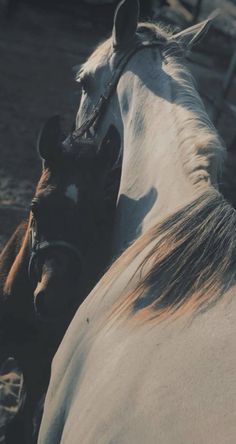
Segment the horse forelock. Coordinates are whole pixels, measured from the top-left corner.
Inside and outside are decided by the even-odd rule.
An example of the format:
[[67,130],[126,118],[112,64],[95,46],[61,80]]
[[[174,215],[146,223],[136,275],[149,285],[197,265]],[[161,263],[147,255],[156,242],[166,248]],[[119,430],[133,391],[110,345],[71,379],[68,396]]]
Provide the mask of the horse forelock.
[[[112,43],[112,36],[98,45],[87,60],[86,62],[81,65],[79,70],[76,75],[76,79],[85,72],[92,72],[97,69],[101,65],[106,64],[110,56],[113,54],[114,50]],[[141,40],[145,40],[150,37],[152,40],[161,41],[166,40],[173,35],[166,27],[149,22],[143,22],[138,25],[138,35]]]
[[42,173],[36,188],[35,197],[36,198],[37,197],[38,198],[42,196],[46,196],[52,193],[56,190],[57,186],[52,184],[51,181],[51,173],[49,169],[48,168],[44,168],[42,171]]
[[76,75],[76,79],[78,79],[80,75],[84,73],[85,72],[93,72],[98,67],[104,63],[107,63],[108,58],[112,55],[113,51],[112,42],[111,38],[109,38],[98,45],[87,60],[86,62],[81,65],[79,70]]

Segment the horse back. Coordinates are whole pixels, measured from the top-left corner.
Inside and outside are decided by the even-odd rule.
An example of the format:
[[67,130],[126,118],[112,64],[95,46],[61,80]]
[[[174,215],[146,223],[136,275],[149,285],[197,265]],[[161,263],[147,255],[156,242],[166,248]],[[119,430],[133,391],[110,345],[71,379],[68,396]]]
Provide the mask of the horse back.
[[[98,442],[102,444],[113,443],[125,444],[136,443],[163,444],[204,443],[211,444],[235,444],[236,428],[236,392],[235,388],[236,348],[235,342],[236,328],[236,317],[235,288],[212,308],[196,316],[186,314],[180,318],[154,324],[144,323],[140,325],[126,320],[117,322],[113,319],[91,340],[91,336],[77,344],[63,380],[66,390],[59,384],[55,391],[49,391],[39,443],[47,444],[51,442],[73,444],[80,442],[87,444]],[[63,360],[63,352],[57,355],[54,366]],[[44,431],[48,421],[52,424],[44,435]]]

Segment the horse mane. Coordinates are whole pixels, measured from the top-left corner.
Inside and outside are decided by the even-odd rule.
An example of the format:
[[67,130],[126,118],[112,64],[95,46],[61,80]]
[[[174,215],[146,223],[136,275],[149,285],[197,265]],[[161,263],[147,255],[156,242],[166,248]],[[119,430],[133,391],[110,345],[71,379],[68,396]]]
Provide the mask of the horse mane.
[[138,277],[137,282],[131,290],[123,293],[121,300],[113,309],[111,316],[123,313],[146,320],[155,320],[171,315],[180,315],[186,312],[192,312],[204,310],[215,304],[235,282],[236,272],[236,211],[223,197],[219,192],[213,188],[202,194],[196,199],[152,228],[125,251],[104,277],[104,283],[111,279],[111,286],[118,273],[124,271],[131,261],[149,245],[153,245],[132,278]]
[[27,231],[28,224],[28,220],[22,220],[19,224],[10,238],[5,245],[3,249],[0,254],[0,287],[2,283],[6,278],[8,273],[20,250],[25,236]]

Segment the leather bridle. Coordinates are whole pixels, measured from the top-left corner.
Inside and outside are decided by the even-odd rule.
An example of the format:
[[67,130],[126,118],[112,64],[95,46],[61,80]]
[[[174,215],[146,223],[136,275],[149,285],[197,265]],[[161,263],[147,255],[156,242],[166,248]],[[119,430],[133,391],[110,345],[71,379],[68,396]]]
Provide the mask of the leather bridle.
[[38,279],[40,276],[39,265],[39,261],[41,253],[52,249],[56,249],[65,250],[74,255],[75,258],[81,265],[82,261],[82,256],[78,248],[68,242],[61,240],[54,240],[50,241],[44,240],[40,241],[40,236],[36,219],[32,216],[30,227],[29,236],[29,246],[31,254],[30,257],[28,269],[28,273],[30,280],[34,280],[35,274]]
[[[98,124],[98,122],[104,114],[107,106],[112,96],[115,92],[119,81],[124,70],[126,66],[132,57],[138,52],[147,48],[158,47],[162,44],[162,41],[146,41],[140,42],[133,48],[127,51],[119,60],[114,70],[114,72],[109,82],[106,84],[104,93],[100,97],[97,103],[94,107],[90,115],[81,126],[73,131],[70,136],[70,144],[79,144],[90,143],[94,145],[94,138],[89,137],[83,138],[90,128],[92,128],[95,123]],[[116,52],[116,49],[113,50]]]
[[[145,49],[159,46],[163,43],[160,41],[144,41],[138,43],[135,47],[128,50],[118,61],[113,74],[109,82],[106,84],[104,93],[100,97],[97,103],[94,107],[90,115],[81,126],[73,131],[66,140],[65,144],[75,145],[81,148],[90,146],[97,147],[98,143],[96,137],[85,137],[86,133],[96,124],[97,127],[98,122],[104,114],[109,103],[109,102],[116,90],[118,83],[125,68],[128,63],[133,56],[140,51]],[[33,274],[33,269],[39,270],[38,261],[40,253],[47,251],[53,248],[58,248],[66,250],[73,254],[80,263],[81,261],[81,254],[79,250],[71,244],[62,240],[48,241],[44,240],[40,242],[40,238],[36,220],[33,215],[31,223],[29,240],[31,253],[28,270],[29,277],[32,278]],[[114,53],[118,51],[114,47]]]

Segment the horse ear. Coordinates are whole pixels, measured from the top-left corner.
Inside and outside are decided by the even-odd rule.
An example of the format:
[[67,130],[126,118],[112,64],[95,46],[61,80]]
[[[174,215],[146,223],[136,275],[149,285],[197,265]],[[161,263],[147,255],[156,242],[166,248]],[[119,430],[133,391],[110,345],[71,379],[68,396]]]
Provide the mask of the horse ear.
[[201,40],[208,31],[209,28],[212,22],[212,18],[210,18],[206,20],[190,27],[174,35],[171,39],[178,42],[186,49],[190,49]]
[[131,41],[134,37],[137,30],[138,23],[139,17],[139,0],[122,0],[117,7],[115,12],[113,30],[112,34],[113,46],[115,49],[126,44]]
[[50,118],[44,125],[41,130],[38,138],[37,145],[38,152],[41,158],[46,161],[50,161],[54,160],[60,156],[61,150],[61,131],[60,116],[57,115]]
[[121,142],[119,133],[115,127],[115,126],[111,125],[108,130],[108,131],[98,149],[98,156],[102,163],[108,166],[110,169],[113,168],[116,163],[118,163],[120,156]]

